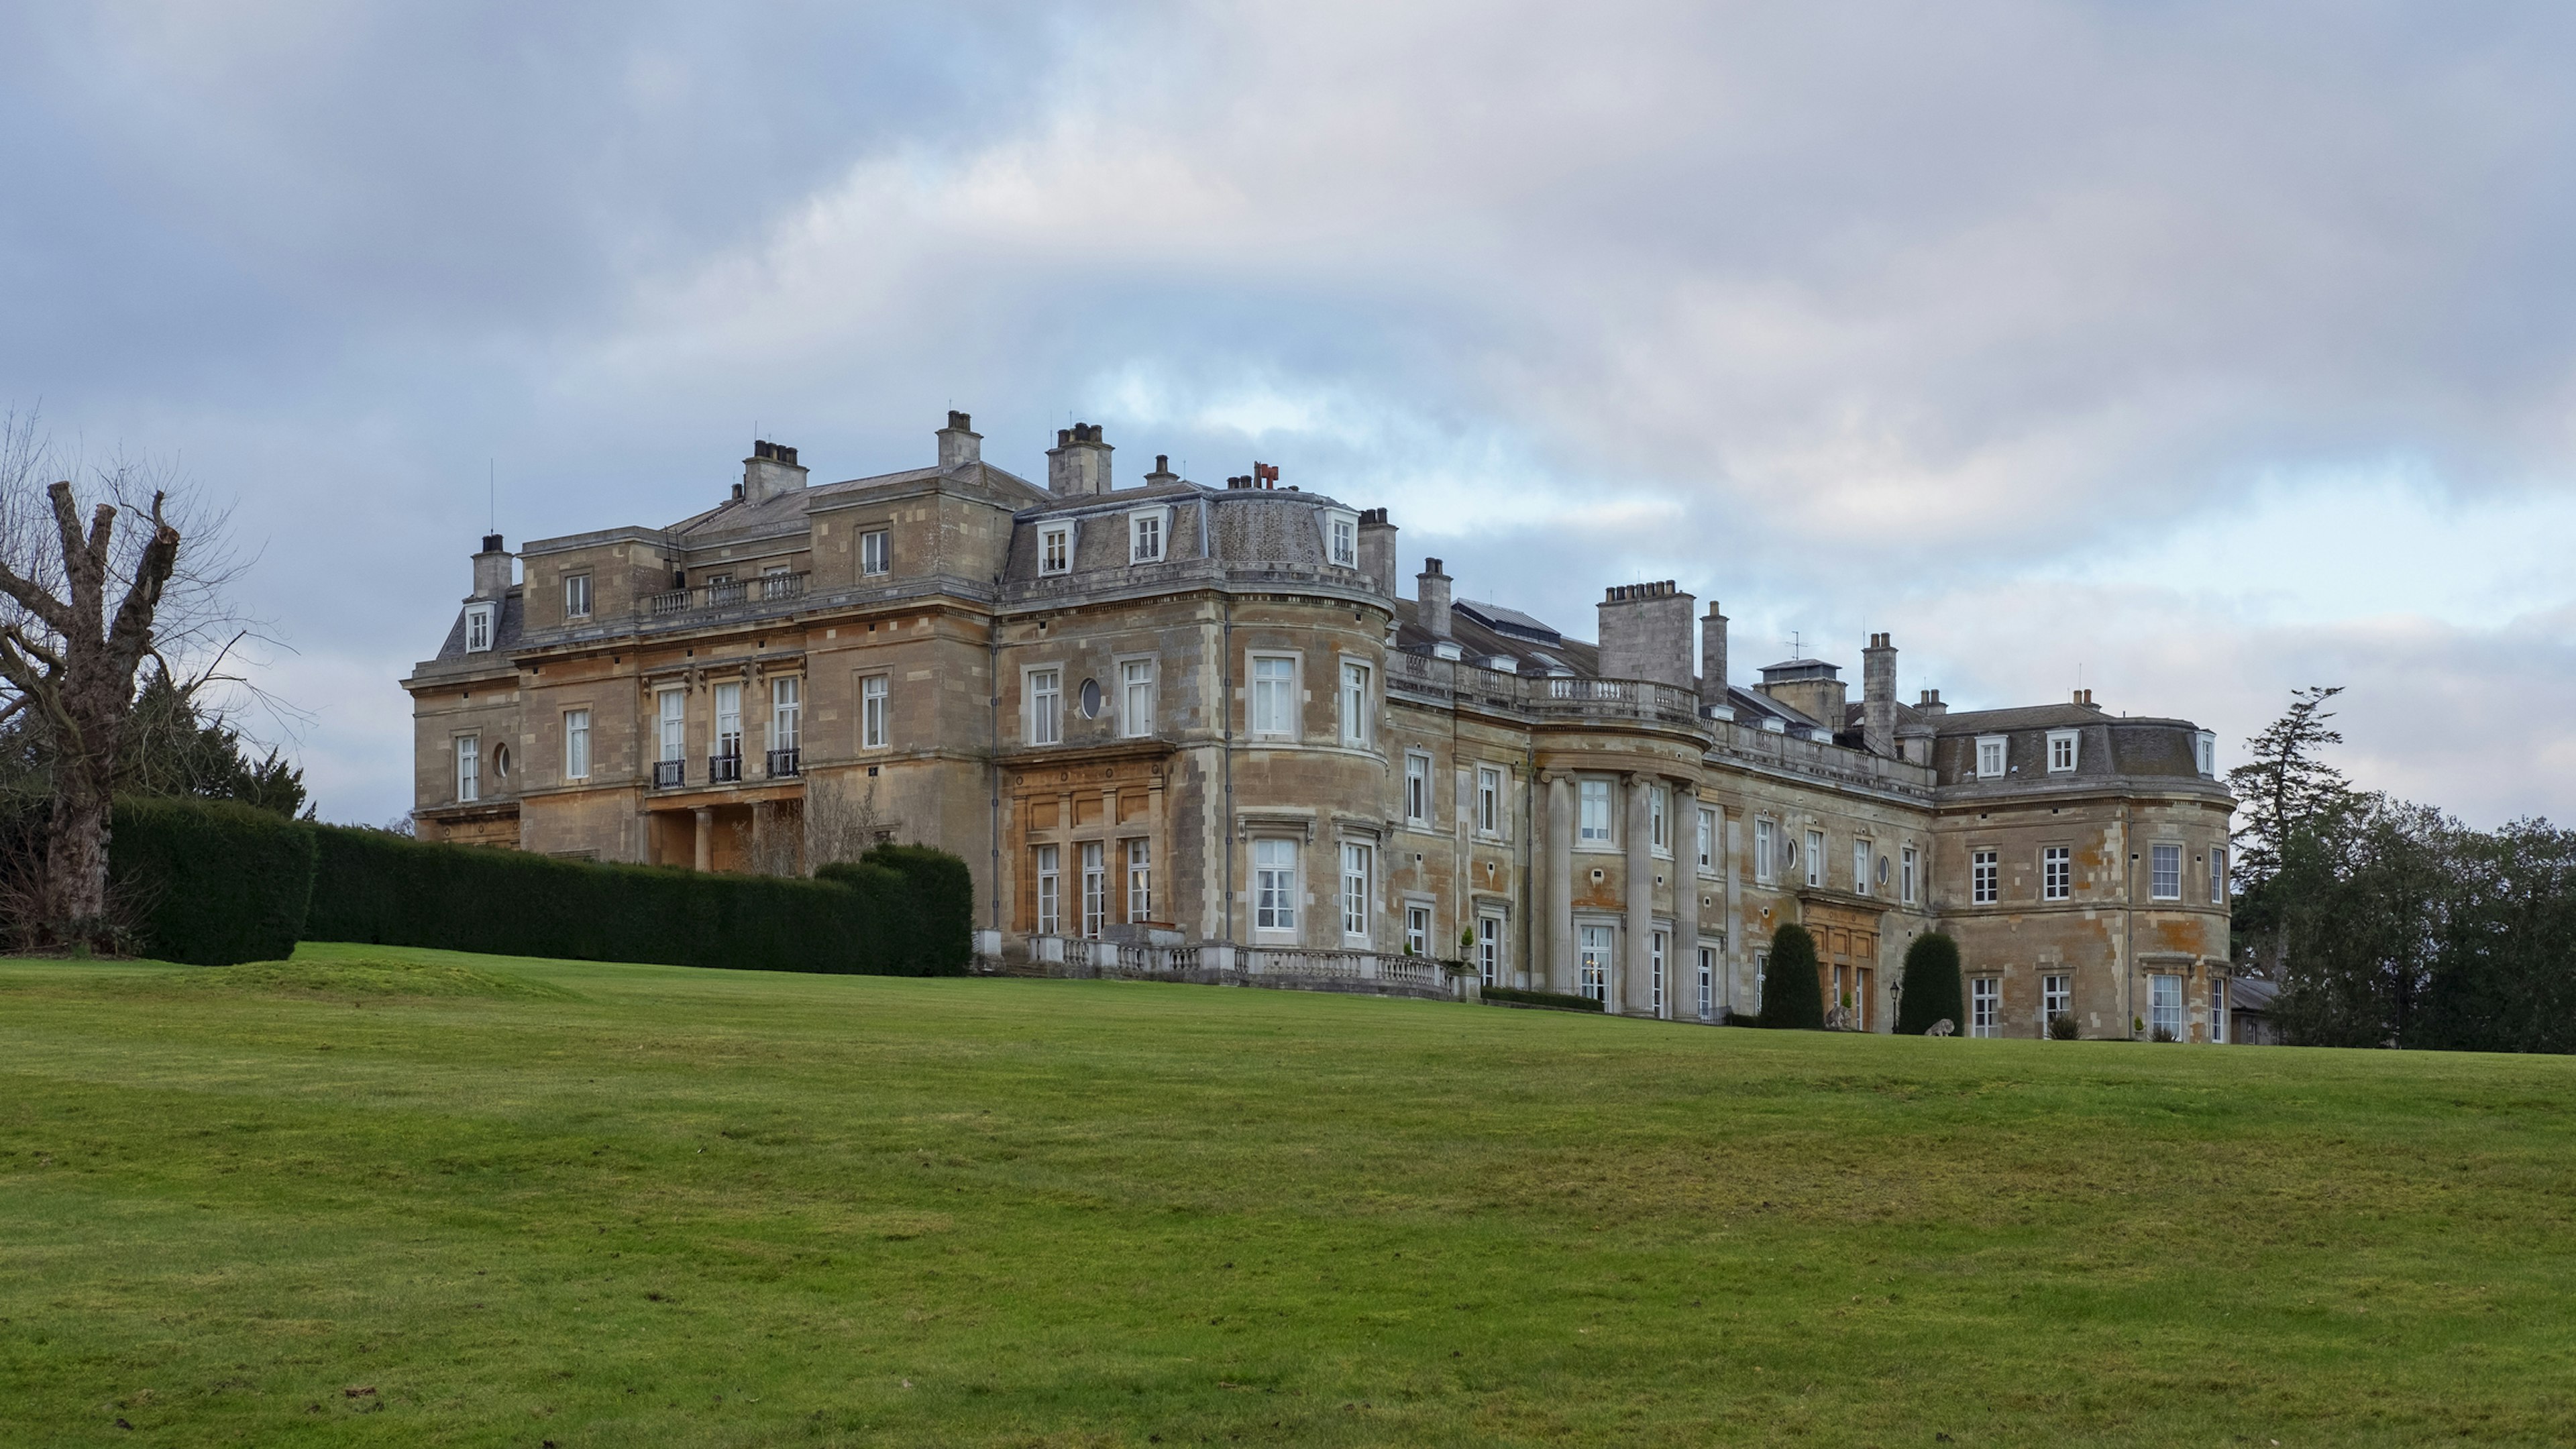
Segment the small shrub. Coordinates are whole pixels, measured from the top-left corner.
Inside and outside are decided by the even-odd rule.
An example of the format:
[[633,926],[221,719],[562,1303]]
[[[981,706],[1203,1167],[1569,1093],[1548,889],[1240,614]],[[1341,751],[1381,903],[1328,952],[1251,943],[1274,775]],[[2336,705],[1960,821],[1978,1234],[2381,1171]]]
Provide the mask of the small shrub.
[[1822,1030],[1824,1023],[1823,991],[1818,976],[1818,959],[1813,937],[1801,925],[1786,923],[1774,932],[1759,1019],[1762,1026],[1772,1029]]
[[2080,1035],[2080,1028],[2074,1016],[2070,1013],[2060,1012],[2050,1018],[2048,1024],[2048,1034],[2053,1040],[2077,1040]]
[[2169,1028],[2159,1025],[2151,1032],[2151,1041],[2169,1043],[2177,1040],[2175,1033]]
[[1932,932],[1917,937],[1908,945],[1902,969],[1898,1014],[1894,1030],[1897,1035],[1923,1035],[1939,1020],[1961,1021],[1965,1019],[1960,955],[1955,939],[1944,933]]
[[1481,999],[1490,1002],[1506,1002],[1579,1011],[1601,1012],[1604,1004],[1592,997],[1551,992],[1487,986],[1481,991]]

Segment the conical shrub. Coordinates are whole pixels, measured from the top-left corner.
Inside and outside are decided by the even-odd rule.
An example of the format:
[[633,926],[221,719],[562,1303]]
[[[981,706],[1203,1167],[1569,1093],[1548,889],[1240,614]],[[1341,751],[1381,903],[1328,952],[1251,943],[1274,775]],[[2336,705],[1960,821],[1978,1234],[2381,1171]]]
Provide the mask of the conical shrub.
[[1824,1023],[1823,995],[1818,973],[1818,959],[1814,939],[1801,925],[1783,924],[1775,931],[1764,979],[1758,1022],[1764,1028],[1822,1030]]
[[1952,1023],[1955,1030],[1965,1026],[1960,955],[1954,938],[1935,931],[1914,938],[1905,955],[1895,1033],[1899,1035],[1922,1035],[1943,1019]]

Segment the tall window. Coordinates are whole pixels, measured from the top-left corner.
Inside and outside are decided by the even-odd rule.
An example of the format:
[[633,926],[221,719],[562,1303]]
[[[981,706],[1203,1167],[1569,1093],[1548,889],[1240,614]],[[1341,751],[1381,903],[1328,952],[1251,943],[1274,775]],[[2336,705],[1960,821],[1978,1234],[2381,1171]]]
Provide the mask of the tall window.
[[1755,826],[1755,851],[1756,879],[1758,883],[1771,884],[1776,877],[1776,824],[1768,819],[1757,819]]
[[890,572],[890,534],[883,530],[864,532],[861,536],[861,571],[863,575],[883,575]]
[[2051,731],[2047,737],[2048,767],[2049,773],[2067,773],[2076,770],[2080,732],[2072,730]]
[[568,619],[588,618],[592,612],[591,593],[592,577],[586,573],[567,575],[565,579],[565,612]]
[[2209,856],[2209,871],[2210,901],[2213,905],[2226,903],[2226,881],[2227,851],[2223,845],[2211,849]]
[[1662,931],[1650,932],[1650,1013],[1660,1019],[1665,1013],[1666,964],[1669,952],[1669,933]]
[[677,763],[685,758],[685,692],[678,689],[662,690],[657,696],[659,759],[666,763]]
[[2196,754],[2199,774],[2208,777],[2215,777],[2215,733],[2203,731],[2198,733],[2196,740]]
[[1487,986],[1501,985],[1501,960],[1503,929],[1503,919],[1499,915],[1485,914],[1478,917],[1477,938],[1477,958],[1481,982]]
[[2210,987],[2209,1041],[2213,1044],[2223,1044],[2228,1040],[2229,986],[2226,979],[2213,977]]
[[489,651],[493,646],[493,606],[489,604],[476,604],[468,607],[465,613],[465,648],[467,652]]
[[2174,1041],[2186,1040],[2185,1031],[2182,976],[2173,974],[2159,974],[2150,976],[2151,992],[2150,1029]]
[[1970,1032],[1971,1037],[1995,1037],[1998,1033],[2000,1022],[2000,978],[1980,977],[1971,981]]
[[1579,948],[1579,993],[1598,1001],[1607,1002],[1607,978],[1612,948],[1613,928],[1605,925],[1585,925],[1578,928]]
[[1498,768],[1479,767],[1477,771],[1476,828],[1480,833],[1491,836],[1500,834],[1501,809],[1500,802],[1503,786],[1503,774]]
[[1432,926],[1432,909],[1428,905],[1408,904],[1405,911],[1405,934],[1404,943],[1407,954],[1426,958],[1430,953],[1430,938]]
[[1993,904],[1999,899],[1999,871],[1997,851],[1980,849],[1972,854],[1972,904]]
[[1083,936],[1097,940],[1103,933],[1107,920],[1107,878],[1102,841],[1080,842]]
[[1256,734],[1289,735],[1296,732],[1296,662],[1293,657],[1259,656],[1252,660],[1251,731]]
[[1152,920],[1151,860],[1150,841],[1145,838],[1134,838],[1126,842],[1127,899],[1127,918],[1130,923]]
[[860,685],[860,744],[863,749],[883,748],[888,737],[888,706],[890,682],[888,676],[878,675],[864,678]]
[[2053,1027],[2058,1017],[2072,1015],[2072,976],[2063,974],[2043,975],[2042,1010],[2041,1023],[2044,1029]]
[[1982,778],[1998,778],[2005,774],[2007,737],[2000,736],[1978,737],[1975,743],[1977,777]]
[[1370,740],[1370,668],[1364,664],[1344,662],[1341,667],[1341,706],[1343,743],[1355,746],[1366,746]]
[[1865,840],[1855,840],[1853,847],[1854,889],[1857,894],[1866,895],[1871,893],[1871,878],[1874,865],[1874,848],[1872,842]]
[[1158,508],[1130,515],[1131,564],[1158,561],[1164,556],[1164,512]]
[[2043,900],[2062,901],[2071,899],[2071,848],[2063,846],[2044,847],[2042,854],[2043,876]]
[[1716,851],[1719,834],[1716,810],[1704,807],[1697,811],[1695,858],[1697,868],[1703,873],[1714,874],[1716,870]]
[[1586,843],[1607,843],[1612,840],[1610,782],[1598,779],[1585,779],[1578,782],[1579,806],[1579,841]]
[[1805,839],[1805,877],[1807,886],[1821,888],[1825,883],[1825,836],[1821,830],[1808,830]]
[[713,691],[715,719],[715,756],[738,760],[741,754],[743,733],[741,711],[742,685],[738,682],[716,684]]
[[1145,737],[1152,735],[1155,725],[1156,665],[1154,660],[1129,660],[1121,662],[1121,718],[1124,734],[1129,737]]
[[1288,839],[1269,838],[1254,841],[1255,928],[1260,930],[1293,931],[1296,927],[1296,843]]
[[1030,743],[1040,745],[1060,743],[1061,737],[1062,691],[1060,670],[1051,668],[1030,671],[1028,675],[1029,709],[1028,738]]
[[2179,844],[2159,843],[2151,846],[2151,896],[2157,900],[2179,900],[2181,896],[2181,848]]
[[1758,950],[1753,953],[1753,959],[1756,970],[1753,1008],[1758,1014],[1767,982],[1767,971],[1769,952],[1765,950]]
[[1039,570],[1040,574],[1060,574],[1070,571],[1071,525],[1058,525],[1040,529]]
[[1696,1014],[1699,1019],[1705,1021],[1715,1019],[1715,982],[1716,948],[1701,945],[1696,952]]
[[1918,889],[1917,878],[1918,853],[1914,846],[1906,846],[1900,850],[1900,877],[1901,901],[1910,906],[1916,902]]
[[566,711],[564,718],[564,776],[569,780],[587,779],[590,774],[590,712],[586,709]]
[[461,735],[455,739],[456,763],[456,799],[461,803],[472,803],[479,800],[480,755],[479,746],[479,735]]
[[1669,804],[1669,793],[1663,786],[1650,786],[1648,792],[1650,849],[1657,854],[1670,854],[1671,846],[1668,822]]
[[1036,847],[1036,883],[1037,887],[1038,935],[1059,935],[1061,928],[1060,899],[1060,858],[1058,846],[1050,844]]
[[1328,517],[1329,560],[1333,565],[1344,567],[1357,567],[1356,530],[1356,519],[1350,515],[1336,513]]
[[1423,753],[1408,753],[1405,760],[1404,805],[1407,820],[1417,824],[1428,823],[1431,810],[1431,758]]
[[1370,914],[1370,881],[1373,851],[1371,846],[1355,842],[1344,842],[1341,848],[1342,868],[1342,914],[1343,934],[1348,941],[1365,942],[1369,937]]
[[794,751],[801,747],[801,678],[796,676],[780,676],[772,680],[772,697],[769,730],[769,748],[773,751]]

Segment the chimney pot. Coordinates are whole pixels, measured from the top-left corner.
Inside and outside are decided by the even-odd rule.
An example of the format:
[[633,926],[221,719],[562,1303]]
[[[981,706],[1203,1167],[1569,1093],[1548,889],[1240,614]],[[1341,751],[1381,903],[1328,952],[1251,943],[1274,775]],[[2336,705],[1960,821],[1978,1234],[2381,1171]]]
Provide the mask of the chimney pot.
[[1729,654],[1728,619],[1721,611],[1717,601],[1712,600],[1707,614],[1701,621],[1701,690],[1704,702],[1727,704]]
[[1436,639],[1450,639],[1453,632],[1452,601],[1452,580],[1443,570],[1442,560],[1427,557],[1424,568],[1417,578],[1417,623]]

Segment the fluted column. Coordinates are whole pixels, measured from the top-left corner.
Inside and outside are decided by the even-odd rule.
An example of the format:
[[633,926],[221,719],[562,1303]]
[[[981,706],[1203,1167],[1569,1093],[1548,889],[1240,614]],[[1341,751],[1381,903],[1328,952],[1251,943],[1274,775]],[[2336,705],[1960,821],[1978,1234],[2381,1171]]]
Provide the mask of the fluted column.
[[[1654,862],[1651,846],[1650,795],[1656,780],[1650,775],[1632,773],[1621,777],[1625,799],[1625,940],[1622,950],[1614,954],[1614,978],[1610,999],[1611,1009],[1629,1014],[1653,1015],[1650,966]],[[1668,948],[1666,976],[1669,991],[1671,972]]]
[[1701,886],[1697,862],[1699,811],[1696,780],[1678,778],[1672,779],[1674,868],[1672,875],[1673,935],[1668,962],[1666,1015],[1672,1019],[1697,1018],[1698,911]]
[[1570,779],[1561,771],[1550,771],[1544,776],[1547,787],[1547,813],[1545,843],[1546,927],[1544,954],[1546,977],[1539,989],[1561,992],[1574,991],[1575,951],[1573,924],[1572,848],[1575,824],[1572,812]]

